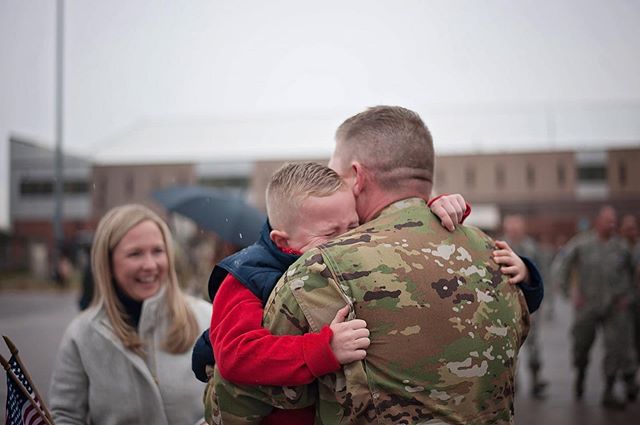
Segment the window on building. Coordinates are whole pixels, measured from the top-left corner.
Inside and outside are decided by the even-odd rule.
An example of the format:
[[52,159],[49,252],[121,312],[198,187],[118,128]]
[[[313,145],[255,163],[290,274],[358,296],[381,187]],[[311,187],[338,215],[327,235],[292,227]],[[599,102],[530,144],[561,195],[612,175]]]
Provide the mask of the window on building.
[[584,182],[604,182],[606,179],[606,169],[604,165],[583,165],[578,168],[578,177],[579,181]]
[[[23,196],[44,196],[53,195],[54,191],[54,180],[41,180],[25,179],[20,182],[20,194]],[[82,180],[66,180],[63,185],[63,190],[65,194],[87,194],[89,191],[89,182]]]
[[83,194],[87,194],[89,191],[89,182],[80,180],[73,180],[69,181],[65,181],[64,186],[64,194],[74,194],[78,195]]
[[627,175],[626,164],[621,160],[618,165],[618,169],[619,181],[621,187],[626,187],[627,181]]
[[20,182],[20,194],[23,196],[38,196],[49,195],[53,194],[54,188],[54,182],[51,180],[39,180],[25,179]]
[[465,183],[467,188],[474,188],[476,183],[476,175],[475,168],[471,167],[467,167],[465,170]]
[[563,187],[565,186],[566,178],[566,169],[564,164],[562,163],[558,163],[556,171],[557,177],[558,186]]
[[495,182],[497,187],[502,189],[505,185],[505,171],[503,166],[501,165],[497,165],[495,171]]
[[249,179],[245,177],[228,177],[226,178],[202,178],[199,180],[199,184],[204,186],[220,188],[237,188],[244,189],[249,186]]
[[530,189],[531,188],[535,187],[536,180],[535,169],[531,164],[528,164],[526,168],[526,177],[527,185]]

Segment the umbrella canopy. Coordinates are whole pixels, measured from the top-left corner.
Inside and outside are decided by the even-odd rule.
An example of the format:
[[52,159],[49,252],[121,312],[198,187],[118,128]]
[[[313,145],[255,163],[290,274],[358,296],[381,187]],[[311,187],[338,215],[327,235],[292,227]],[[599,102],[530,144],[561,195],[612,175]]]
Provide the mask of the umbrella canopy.
[[168,210],[184,216],[192,220],[201,228],[214,232],[226,241],[242,247],[249,246],[258,239],[262,225],[266,219],[265,215],[249,204],[238,194],[220,189],[198,186],[176,186],[157,191],[152,194],[154,199]]

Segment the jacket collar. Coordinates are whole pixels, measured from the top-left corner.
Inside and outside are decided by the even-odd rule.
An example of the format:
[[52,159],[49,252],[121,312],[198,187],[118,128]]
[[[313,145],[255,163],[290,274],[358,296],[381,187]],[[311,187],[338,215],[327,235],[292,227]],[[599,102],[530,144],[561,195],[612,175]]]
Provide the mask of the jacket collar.
[[[91,326],[125,356],[151,385],[157,397],[161,397],[158,386],[150,369],[144,359],[125,347],[113,331],[113,327],[109,320],[104,303],[102,302],[91,311],[87,312],[90,316]],[[156,319],[160,318],[158,313],[164,299],[167,285],[163,285],[158,293],[148,299],[144,300],[138,330],[139,334],[143,335],[154,327],[159,326]]]
[[257,297],[261,299],[263,305],[265,305],[273,288],[282,274],[300,257],[297,253],[281,251],[270,238],[271,227],[267,221],[263,226],[259,240],[250,246],[220,261],[214,268],[210,277],[208,287],[210,299],[213,301],[218,290],[223,281],[229,273],[231,274]]

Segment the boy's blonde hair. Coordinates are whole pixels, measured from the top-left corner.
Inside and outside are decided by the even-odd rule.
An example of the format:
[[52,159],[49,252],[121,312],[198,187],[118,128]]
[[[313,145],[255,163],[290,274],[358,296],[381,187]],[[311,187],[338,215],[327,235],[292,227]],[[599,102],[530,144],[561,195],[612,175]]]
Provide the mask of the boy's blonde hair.
[[288,231],[298,217],[298,212],[304,200],[311,196],[322,197],[328,196],[346,187],[340,176],[334,171],[326,166],[313,162],[299,162],[297,163],[286,163],[273,174],[266,190],[266,202],[268,218],[272,228]]

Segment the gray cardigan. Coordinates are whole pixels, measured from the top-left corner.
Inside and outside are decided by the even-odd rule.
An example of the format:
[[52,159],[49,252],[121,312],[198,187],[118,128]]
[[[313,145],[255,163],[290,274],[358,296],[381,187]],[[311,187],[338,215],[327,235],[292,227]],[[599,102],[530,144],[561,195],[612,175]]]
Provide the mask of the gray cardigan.
[[[204,385],[195,379],[191,370],[191,350],[177,355],[164,352],[160,348],[168,324],[164,311],[164,291],[160,291],[156,296],[144,301],[138,329],[141,337],[146,343],[146,361],[125,348],[113,332],[105,310],[102,306],[94,306],[74,319],[67,329],[61,343],[53,373],[50,394],[50,406],[56,425],[75,424],[116,425],[130,424],[179,425],[195,424],[203,415],[202,400]],[[200,333],[209,326],[211,315],[211,304],[187,295],[187,301],[197,320]]]

